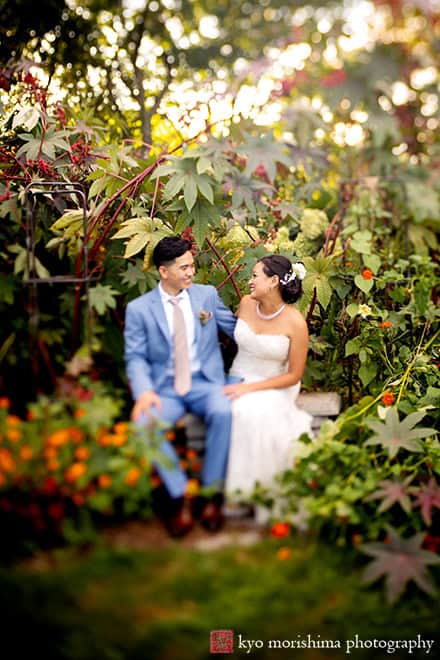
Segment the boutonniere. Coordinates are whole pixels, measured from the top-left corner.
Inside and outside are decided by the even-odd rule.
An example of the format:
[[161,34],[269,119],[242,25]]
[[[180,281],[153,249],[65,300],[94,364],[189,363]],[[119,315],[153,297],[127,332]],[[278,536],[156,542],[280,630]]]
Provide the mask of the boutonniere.
[[206,325],[207,322],[211,319],[213,315],[212,312],[201,309],[200,310],[198,315],[200,321],[202,325]]

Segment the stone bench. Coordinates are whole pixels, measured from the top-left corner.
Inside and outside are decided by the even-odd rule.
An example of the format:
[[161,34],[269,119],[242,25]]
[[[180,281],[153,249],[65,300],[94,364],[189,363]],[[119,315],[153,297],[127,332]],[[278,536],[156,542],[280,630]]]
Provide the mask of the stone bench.
[[[334,418],[341,412],[341,396],[336,392],[301,392],[298,397],[297,402],[298,407],[312,415],[312,429],[314,434],[317,433],[322,423],[328,419]],[[205,426],[200,418],[190,413],[188,413],[178,421],[177,426],[185,429],[186,436],[190,447],[196,450],[201,450],[204,444]]]

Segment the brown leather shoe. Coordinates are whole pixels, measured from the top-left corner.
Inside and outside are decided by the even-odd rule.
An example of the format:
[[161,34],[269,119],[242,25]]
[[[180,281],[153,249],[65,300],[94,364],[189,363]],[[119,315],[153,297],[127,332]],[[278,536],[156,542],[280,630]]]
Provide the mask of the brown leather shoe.
[[179,498],[174,504],[173,509],[175,510],[165,520],[165,524],[169,533],[172,537],[177,538],[184,536],[191,530],[194,525],[194,520],[192,510],[192,504],[190,499],[184,498]]
[[213,532],[219,531],[224,523],[224,516],[222,511],[223,497],[218,495],[207,501],[200,516],[200,524],[207,530]]

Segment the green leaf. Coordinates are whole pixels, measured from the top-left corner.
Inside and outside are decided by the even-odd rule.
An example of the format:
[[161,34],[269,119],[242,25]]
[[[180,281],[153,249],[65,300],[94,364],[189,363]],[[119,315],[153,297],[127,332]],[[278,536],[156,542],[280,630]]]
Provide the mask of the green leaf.
[[191,211],[196,201],[197,197],[197,185],[193,177],[186,179],[184,187],[184,198],[185,204],[189,212]]
[[374,362],[370,362],[366,364],[362,364],[359,370],[358,374],[363,386],[365,387],[373,380],[377,373],[377,367]]
[[148,267],[149,258],[154,247],[163,237],[171,235],[171,230],[163,224],[159,218],[139,217],[133,217],[121,223],[121,228],[112,236],[112,240],[128,238],[125,244],[125,250],[124,257],[129,258],[140,252],[145,246],[148,252],[144,261],[145,267]]
[[414,218],[415,222],[421,223],[426,220],[435,219],[438,221],[440,214],[440,202],[438,193],[432,185],[418,181],[408,181],[405,185],[406,189],[408,206],[410,211]]
[[345,356],[347,357],[353,354],[358,354],[360,350],[361,346],[361,341],[359,337],[349,340],[345,345]]
[[363,230],[355,232],[350,243],[350,249],[351,249],[358,253],[365,254],[371,254],[371,249],[372,233],[368,230]]
[[367,422],[367,426],[374,431],[373,435],[365,441],[364,445],[380,445],[389,451],[389,458],[394,458],[401,448],[411,452],[421,452],[423,449],[421,442],[421,438],[428,437],[436,433],[435,429],[429,428],[413,428],[425,415],[425,411],[420,411],[413,413],[406,418],[400,421],[397,409],[393,407],[388,410],[384,421],[375,420]]
[[208,170],[211,166],[211,161],[208,157],[204,156],[202,156],[202,157],[198,159],[196,168],[198,174],[202,174]]
[[124,258],[129,258],[139,253],[149,242],[151,240],[150,233],[146,232],[142,232],[131,237],[129,241],[125,245]]
[[97,286],[89,289],[89,298],[91,307],[100,315],[104,314],[109,309],[114,309],[116,306],[116,297],[120,293],[109,285],[104,285],[98,284]]
[[244,174],[249,177],[253,174],[257,167],[261,165],[264,169],[270,181],[274,180],[276,173],[276,163],[282,163],[288,167],[293,164],[292,160],[289,156],[285,144],[275,140],[271,132],[264,135],[254,137],[247,136],[246,142],[238,147],[238,152],[247,156],[247,162]]
[[332,294],[332,288],[327,278],[318,275],[315,280],[315,284],[317,292],[317,297],[318,301],[323,308],[326,309],[330,302]]
[[381,265],[381,261],[380,257],[376,255],[364,254],[362,258],[365,265],[368,268],[376,275],[377,274],[379,270]]
[[164,201],[174,198],[180,191],[184,187],[185,179],[183,175],[180,174],[170,178],[166,184],[163,190],[163,197]]
[[346,311],[352,320],[358,313],[359,309],[359,304],[357,303],[350,303],[347,307]]
[[215,226],[219,222],[220,216],[220,212],[217,207],[202,199],[198,199],[190,214],[194,237],[198,246],[201,247],[205,239],[211,228]]
[[372,279],[368,280],[363,278],[361,274],[357,274],[354,279],[354,281],[357,287],[363,291],[364,293],[368,293],[372,288],[374,284],[374,280]]
[[214,195],[213,190],[211,186],[207,177],[199,176],[196,181],[197,182],[197,186],[200,191],[205,198],[212,204],[214,203]]
[[12,128],[15,129],[22,126],[28,131],[32,131],[39,121],[41,114],[39,109],[35,106],[26,105],[20,109],[14,116],[12,124]]

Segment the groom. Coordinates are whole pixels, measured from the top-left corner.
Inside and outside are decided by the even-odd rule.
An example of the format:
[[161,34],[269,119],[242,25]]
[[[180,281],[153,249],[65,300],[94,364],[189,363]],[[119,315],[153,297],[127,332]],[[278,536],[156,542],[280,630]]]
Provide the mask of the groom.
[[[204,460],[202,468],[202,485],[211,487],[216,495],[205,501],[200,517],[203,526],[212,531],[219,529],[222,523],[222,483],[225,476],[230,439],[231,417],[230,402],[223,392],[225,381],[223,362],[218,340],[218,328],[232,338],[236,322],[235,315],[222,303],[214,286],[192,284],[195,267],[190,243],[177,236],[160,239],[153,252],[153,261],[160,275],[160,283],[155,289],[131,301],[127,307],[125,325],[125,355],[127,376],[135,402],[132,413],[132,420],[145,424],[153,417],[172,425],[189,410],[204,419],[207,428]],[[166,523],[171,536],[182,536],[190,530],[194,523],[191,500],[185,496],[187,476],[179,466],[178,457],[172,445],[164,440],[161,450],[175,465],[170,469],[157,464],[156,468],[171,498],[172,506]]]

